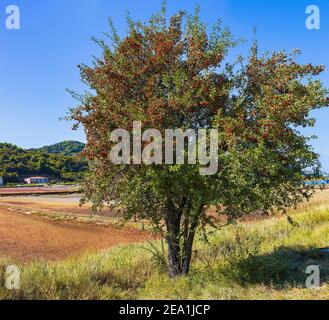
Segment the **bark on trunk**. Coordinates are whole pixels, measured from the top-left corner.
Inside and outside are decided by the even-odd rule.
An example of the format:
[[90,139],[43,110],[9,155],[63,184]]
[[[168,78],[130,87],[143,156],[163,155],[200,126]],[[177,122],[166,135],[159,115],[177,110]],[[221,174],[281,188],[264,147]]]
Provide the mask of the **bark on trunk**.
[[169,274],[171,277],[175,277],[181,275],[182,271],[180,255],[180,228],[181,214],[175,211],[174,205],[171,203],[169,203],[167,209],[166,221],[168,250]]
[[192,249],[194,240],[195,232],[193,232],[193,233],[186,241],[184,247],[184,256],[182,260],[182,272],[185,276],[186,275],[188,274],[190,270],[190,266],[192,255]]
[[[185,233],[183,253],[182,262],[182,272],[185,276],[189,273],[192,255],[192,249],[196,231],[199,221],[199,212],[197,212],[197,213],[192,219],[191,225],[189,227],[189,231]],[[199,210],[202,210],[201,206]]]
[[[167,212],[165,220],[166,224],[167,232],[166,238],[168,245],[169,276],[174,277],[188,274],[190,270],[193,244],[196,231],[203,208],[201,205],[199,209],[192,217],[190,216],[191,204],[187,204],[187,208],[185,208],[186,203],[186,199],[183,198],[182,205],[176,210],[174,204],[169,202],[167,206]],[[185,213],[184,227],[181,231],[181,221],[184,211]],[[183,240],[182,249],[180,241],[182,237],[184,241]]]

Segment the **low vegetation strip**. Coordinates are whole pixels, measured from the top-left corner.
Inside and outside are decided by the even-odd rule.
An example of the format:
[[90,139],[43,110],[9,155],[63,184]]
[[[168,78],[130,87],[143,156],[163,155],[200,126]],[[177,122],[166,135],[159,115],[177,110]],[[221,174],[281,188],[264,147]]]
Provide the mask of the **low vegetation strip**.
[[[171,279],[167,276],[161,253],[161,245],[160,241],[118,247],[109,251],[71,258],[63,262],[47,263],[38,262],[21,266],[21,290],[14,293],[0,288],[0,298],[5,299],[163,299],[329,299],[329,292],[326,282],[329,278],[329,258],[317,249],[328,246],[329,222],[329,208],[321,209],[316,207],[294,216],[295,227],[288,223],[286,219],[274,219],[228,226],[214,233],[207,244],[198,239],[193,255],[193,268],[189,276]],[[308,276],[305,272],[308,265],[320,265],[322,286],[319,290],[305,289],[305,281]],[[5,266],[11,263],[10,259],[1,261],[0,281],[3,281]]]
[[66,187],[68,186],[64,187],[31,187],[9,188],[0,188],[0,197],[2,196],[6,196],[11,195],[9,196],[22,195],[28,195],[26,196],[37,194],[49,195],[56,194],[73,194],[78,192],[80,188],[72,186]]

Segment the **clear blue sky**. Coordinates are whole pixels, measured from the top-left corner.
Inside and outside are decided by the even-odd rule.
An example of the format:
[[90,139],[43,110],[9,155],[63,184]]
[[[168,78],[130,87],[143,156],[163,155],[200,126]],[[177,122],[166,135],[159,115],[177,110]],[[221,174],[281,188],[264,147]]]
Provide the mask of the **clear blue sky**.
[[[90,40],[91,36],[101,37],[103,32],[107,30],[107,17],[111,15],[121,35],[126,31],[125,11],[129,10],[134,18],[146,19],[160,7],[161,0],[33,0],[0,0],[0,140],[16,144],[25,148],[42,146],[64,140],[73,139],[84,141],[84,131],[72,132],[68,123],[59,120],[75,102],[66,92],[66,87],[80,92],[83,88],[79,79],[77,64],[90,62],[92,54],[98,54],[98,48]],[[246,37],[251,40],[253,27],[257,25],[259,42],[262,50],[271,50],[300,48],[303,52],[302,62],[309,62],[326,65],[328,69],[322,77],[323,81],[329,88],[329,0],[191,0],[187,1],[177,0],[168,0],[169,15],[179,9],[193,10],[196,4],[200,4],[202,18],[211,25],[219,16],[231,29],[236,37]],[[320,153],[324,169],[329,172],[329,125],[329,109],[314,112],[317,122],[316,128],[307,131],[307,134],[316,134],[319,138],[313,144],[316,151]],[[5,7],[11,4],[19,6],[21,13],[21,30],[6,30],[5,25]],[[305,24],[306,16],[305,12],[307,5],[318,4],[321,14],[321,30],[306,30]],[[242,45],[236,52],[246,52],[247,45]]]

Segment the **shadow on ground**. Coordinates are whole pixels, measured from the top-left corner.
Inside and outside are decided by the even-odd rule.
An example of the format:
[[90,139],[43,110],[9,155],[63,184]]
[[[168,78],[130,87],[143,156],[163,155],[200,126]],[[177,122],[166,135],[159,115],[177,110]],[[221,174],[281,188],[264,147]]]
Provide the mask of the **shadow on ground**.
[[329,253],[325,253],[319,248],[289,247],[280,247],[268,254],[251,255],[239,261],[235,261],[234,265],[230,264],[233,277],[242,285],[251,284],[259,284],[270,285],[278,289],[289,286],[295,286],[304,287],[306,280],[311,274],[306,273],[306,268],[311,265],[315,265],[319,267],[320,271],[320,283],[322,284],[329,281]]

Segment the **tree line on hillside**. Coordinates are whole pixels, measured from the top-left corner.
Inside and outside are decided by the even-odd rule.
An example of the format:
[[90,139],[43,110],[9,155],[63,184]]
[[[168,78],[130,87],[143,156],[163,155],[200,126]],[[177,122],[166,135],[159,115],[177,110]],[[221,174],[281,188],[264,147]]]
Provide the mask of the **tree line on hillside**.
[[76,141],[63,141],[49,146],[45,146],[41,148],[35,149],[29,149],[32,151],[38,151],[53,154],[61,154],[67,156],[73,156],[79,154],[84,149],[85,145],[86,144]]
[[59,180],[71,182],[80,180],[87,169],[88,165],[84,160],[80,159],[76,156],[68,156],[60,154],[51,154],[35,150],[25,150],[14,145],[6,143],[0,143],[0,174],[3,178],[5,183],[20,183],[23,177],[31,175],[47,175]]

